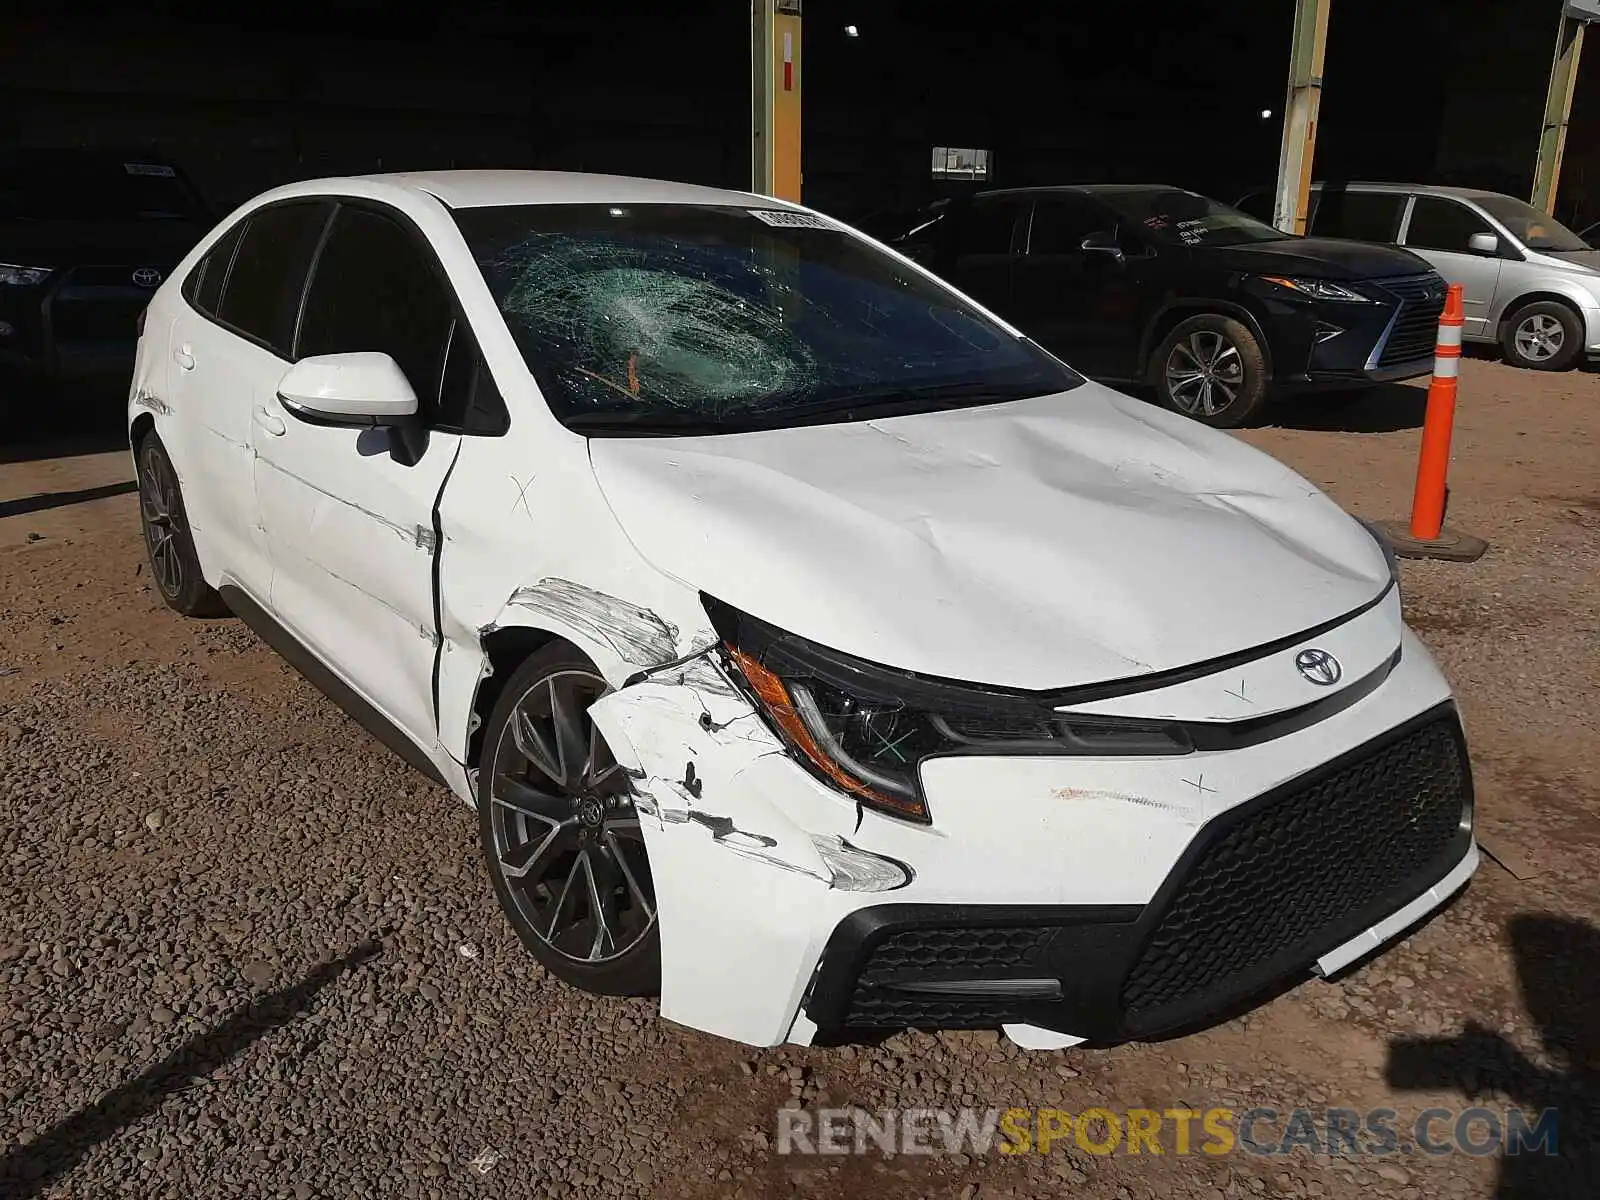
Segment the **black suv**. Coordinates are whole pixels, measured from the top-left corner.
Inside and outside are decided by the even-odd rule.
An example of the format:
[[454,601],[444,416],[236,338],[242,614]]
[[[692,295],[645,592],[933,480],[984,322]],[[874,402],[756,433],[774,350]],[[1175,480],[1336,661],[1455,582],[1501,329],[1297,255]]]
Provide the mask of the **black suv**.
[[1165,404],[1211,426],[1235,426],[1252,419],[1270,393],[1357,386],[1424,375],[1430,370],[1446,284],[1423,259],[1400,249],[1357,242],[1289,236],[1215,200],[1169,186],[1094,185],[985,192],[932,207],[890,243],[942,276],[1085,373],[1106,382],[1149,383]]
[[214,222],[186,180],[173,166],[141,156],[70,150],[0,152],[0,366],[51,377],[131,371],[137,337],[136,322],[158,284]]

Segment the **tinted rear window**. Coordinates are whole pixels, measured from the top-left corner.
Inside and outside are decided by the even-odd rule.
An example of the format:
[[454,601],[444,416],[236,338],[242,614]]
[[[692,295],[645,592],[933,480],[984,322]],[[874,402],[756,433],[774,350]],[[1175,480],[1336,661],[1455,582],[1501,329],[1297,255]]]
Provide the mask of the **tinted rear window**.
[[323,202],[288,203],[259,211],[249,218],[236,253],[217,315],[225,322],[254,337],[285,358],[290,358],[295,323],[308,267],[333,205]]
[[243,229],[243,224],[235,226],[224,235],[195,267],[185,285],[185,293],[196,307],[207,314],[216,314],[229,269]]

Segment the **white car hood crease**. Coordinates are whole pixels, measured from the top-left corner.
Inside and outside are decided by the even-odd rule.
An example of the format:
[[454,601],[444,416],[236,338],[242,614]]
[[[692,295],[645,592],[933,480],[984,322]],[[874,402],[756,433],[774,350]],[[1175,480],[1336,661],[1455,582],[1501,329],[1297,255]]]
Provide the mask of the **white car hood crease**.
[[851,423],[717,436],[591,439],[589,452],[599,483],[626,535],[656,569],[785,630],[870,661],[925,674],[1025,689],[1055,689],[1183,667],[1284,638],[1349,613],[1378,596],[1389,581],[1387,562],[1369,534],[1320,491],[1273,459],[1230,437],[1092,383],[1066,393],[985,407]]

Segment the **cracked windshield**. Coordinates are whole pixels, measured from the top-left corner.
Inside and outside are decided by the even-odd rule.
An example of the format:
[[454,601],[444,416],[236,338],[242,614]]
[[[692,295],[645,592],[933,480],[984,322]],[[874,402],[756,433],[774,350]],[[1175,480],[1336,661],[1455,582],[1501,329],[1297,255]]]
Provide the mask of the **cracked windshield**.
[[599,434],[710,433],[843,421],[1000,402],[1067,390],[1081,380],[1034,344],[1014,336],[952,293],[821,217],[791,211],[684,205],[539,205],[466,209],[454,215],[529,367],[557,418],[576,431]]

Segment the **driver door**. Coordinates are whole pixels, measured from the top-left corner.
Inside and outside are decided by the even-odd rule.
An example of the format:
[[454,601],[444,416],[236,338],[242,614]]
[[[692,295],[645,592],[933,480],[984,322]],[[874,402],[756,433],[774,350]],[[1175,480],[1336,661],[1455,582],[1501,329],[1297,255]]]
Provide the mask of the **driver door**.
[[400,365],[418,398],[421,436],[406,440],[396,429],[330,426],[301,419],[270,393],[255,407],[255,486],[272,567],[271,607],[280,622],[378,710],[425,748],[437,743],[433,678],[437,641],[433,564],[439,549],[433,510],[459,449],[460,434],[439,427],[440,398],[445,389],[458,387],[476,356],[464,326],[457,332],[454,299],[431,251],[409,225],[375,205],[342,203],[311,270],[293,357],[357,351],[385,351]]
[[1473,235],[1483,233],[1498,234],[1481,216],[1458,201],[1445,197],[1419,194],[1415,197],[1404,235],[1404,245],[1428,261],[1449,282],[1463,286],[1464,335],[1478,337],[1493,336],[1495,331],[1489,322],[1502,268],[1502,259],[1472,251],[1468,243]]

